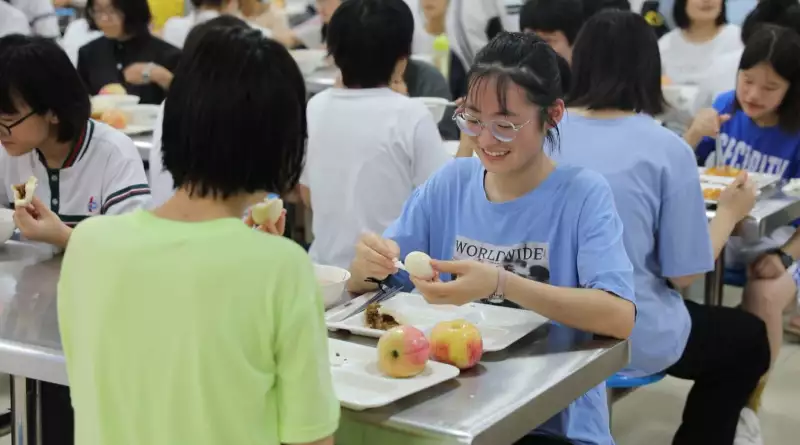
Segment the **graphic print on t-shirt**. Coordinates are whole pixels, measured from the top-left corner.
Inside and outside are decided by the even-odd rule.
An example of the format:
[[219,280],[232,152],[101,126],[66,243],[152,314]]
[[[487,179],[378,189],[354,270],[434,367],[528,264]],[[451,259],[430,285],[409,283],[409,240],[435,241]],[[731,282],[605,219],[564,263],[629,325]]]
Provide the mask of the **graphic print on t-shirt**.
[[[550,276],[549,263],[549,243],[533,242],[528,242],[505,246],[499,246],[474,240],[463,236],[456,236],[453,255],[453,260],[474,260],[482,263],[495,265],[524,278],[544,283],[549,283]],[[518,308],[521,307],[510,301],[506,300],[501,303],[494,302],[487,298],[480,301],[487,304],[495,304],[510,307]]]
[[[723,149],[724,164],[739,169],[743,169],[750,172],[770,174],[783,177],[791,161],[774,155],[763,153],[744,141],[740,141],[735,138],[723,132],[718,136]],[[706,166],[710,167],[716,165],[716,157],[714,151],[706,159]]]

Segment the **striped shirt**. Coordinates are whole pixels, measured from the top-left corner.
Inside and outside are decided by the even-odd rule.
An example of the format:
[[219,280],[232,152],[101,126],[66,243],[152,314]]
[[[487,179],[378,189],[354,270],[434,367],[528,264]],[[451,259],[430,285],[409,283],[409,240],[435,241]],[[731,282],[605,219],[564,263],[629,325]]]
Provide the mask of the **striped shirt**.
[[89,120],[69,155],[60,168],[48,168],[40,151],[36,150],[21,156],[12,157],[4,150],[0,150],[0,182],[5,193],[0,193],[0,206],[9,207],[13,205],[12,185],[25,183],[30,176],[35,176],[38,180],[36,195],[69,226],[73,226],[87,217],[104,214],[120,214],[149,206],[150,192],[142,160],[130,138],[118,131],[102,123]]

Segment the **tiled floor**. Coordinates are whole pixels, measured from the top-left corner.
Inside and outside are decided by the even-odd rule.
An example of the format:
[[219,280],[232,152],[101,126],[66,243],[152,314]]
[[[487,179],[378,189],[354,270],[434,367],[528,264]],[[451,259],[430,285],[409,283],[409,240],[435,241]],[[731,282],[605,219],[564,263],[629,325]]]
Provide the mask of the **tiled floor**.
[[[618,445],[670,445],[673,432],[679,423],[682,409],[690,383],[676,379],[668,378],[660,382],[638,390],[615,404],[613,411],[613,432]],[[759,414],[764,437],[765,445],[785,445],[797,443],[800,432],[800,342],[786,342],[782,350],[763,397],[763,406]],[[8,393],[7,378],[4,375],[0,383],[0,410],[8,406]],[[725,299],[726,304],[734,305],[739,303],[740,295],[737,289],[726,288]],[[10,436],[0,438],[0,445],[11,445]],[[695,297],[697,292],[691,292]]]

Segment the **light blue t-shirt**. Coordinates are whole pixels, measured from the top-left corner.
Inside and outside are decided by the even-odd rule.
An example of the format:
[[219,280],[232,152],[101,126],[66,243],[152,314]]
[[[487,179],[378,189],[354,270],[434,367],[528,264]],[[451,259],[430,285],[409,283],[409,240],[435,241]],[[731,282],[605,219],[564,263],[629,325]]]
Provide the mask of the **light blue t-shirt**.
[[640,376],[660,372],[676,362],[683,353],[691,327],[691,321],[681,295],[671,287],[666,278],[704,273],[713,269],[713,256],[704,201],[699,183],[699,176],[692,150],[682,139],[647,116],[637,115],[612,119],[593,119],[569,112],[559,126],[561,138],[560,150],[551,156],[556,162],[588,168],[603,174],[611,187],[617,208],[624,226],[624,243],[635,272],[635,288],[638,313],[635,327],[631,337],[631,362],[625,373]]
[[[722,94],[714,101],[713,108],[721,114],[732,114],[731,118],[721,126],[719,140],[723,148],[724,164],[752,172],[772,174],[788,179],[800,177],[800,133],[790,134],[777,126],[769,127],[760,127],[741,110],[734,112],[735,90]],[[695,151],[699,162],[710,166],[716,163],[716,140],[706,136],[698,145]]]
[[[497,265],[525,277],[563,287],[581,287],[601,289],[633,301],[633,271],[622,242],[622,225],[614,207],[611,191],[603,178],[596,173],[574,167],[558,167],[535,189],[520,198],[502,203],[492,203],[486,197],[483,180],[485,171],[478,158],[463,158],[451,161],[415,191],[406,203],[401,215],[385,232],[385,236],[398,242],[403,256],[412,251],[424,251],[437,260],[470,259]],[[609,429],[605,388],[604,384],[591,390],[544,424],[535,432],[567,437],[578,445],[613,445]],[[448,274],[442,280],[452,279]]]

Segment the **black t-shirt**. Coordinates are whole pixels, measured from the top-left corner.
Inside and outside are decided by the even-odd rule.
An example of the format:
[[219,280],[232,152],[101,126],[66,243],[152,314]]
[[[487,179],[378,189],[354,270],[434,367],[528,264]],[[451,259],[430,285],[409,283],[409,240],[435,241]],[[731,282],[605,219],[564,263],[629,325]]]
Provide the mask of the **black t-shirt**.
[[79,51],[77,69],[88,91],[93,95],[97,94],[101,88],[109,84],[119,83],[125,87],[129,94],[139,96],[142,104],[159,104],[166,98],[166,91],[156,84],[152,83],[145,85],[133,85],[125,82],[123,72],[126,67],[137,62],[154,63],[162,66],[171,72],[175,71],[181,56],[181,50],[148,33],[125,41],[112,40],[106,37],[101,37],[83,46]]

